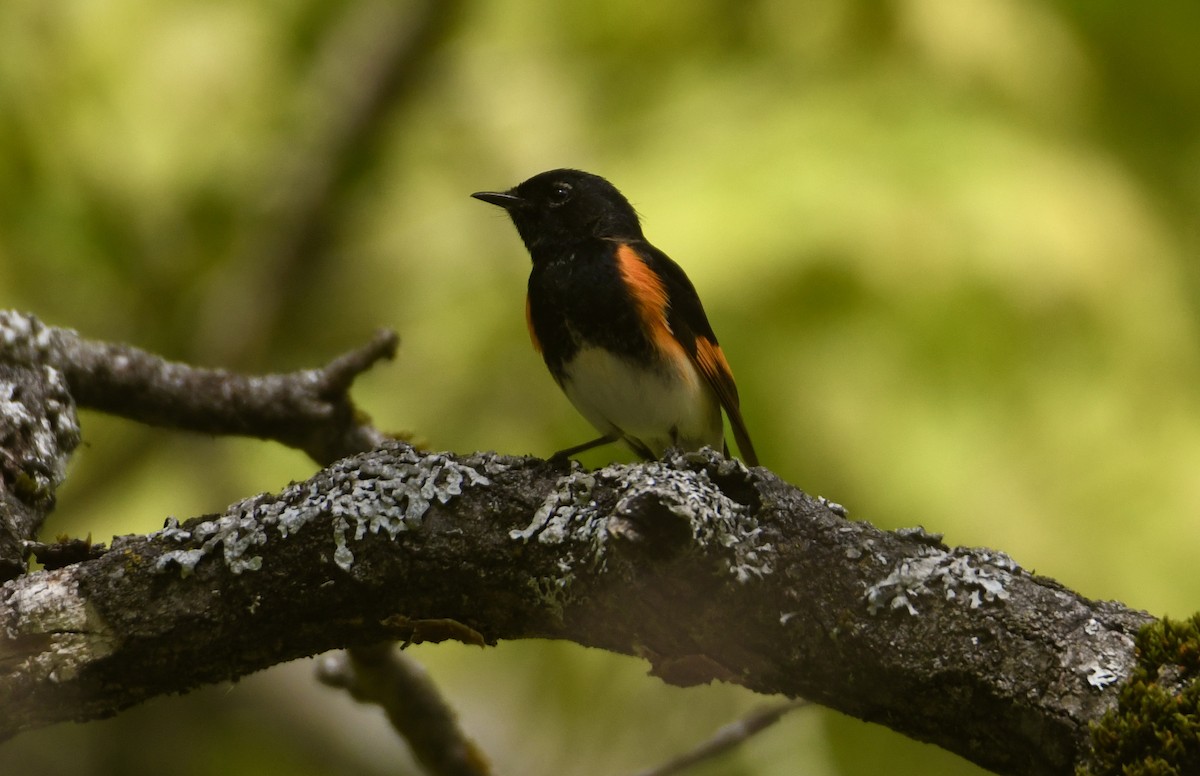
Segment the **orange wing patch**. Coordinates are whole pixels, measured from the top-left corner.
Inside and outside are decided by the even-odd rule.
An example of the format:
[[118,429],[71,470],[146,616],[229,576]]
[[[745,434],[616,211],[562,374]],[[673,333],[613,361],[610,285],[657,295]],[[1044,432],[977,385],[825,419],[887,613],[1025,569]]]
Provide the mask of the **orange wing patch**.
[[758,460],[740,411],[740,402],[731,369],[720,346],[703,336],[697,336],[693,361],[716,394],[727,416],[743,460],[752,467],[758,465]]
[[731,370],[720,346],[700,335],[696,340],[695,363],[708,382],[715,390],[722,405],[727,408],[740,406],[737,391]]
[[641,320],[653,343],[665,354],[678,357],[682,347],[673,334],[667,318],[669,296],[661,278],[644,262],[633,248],[626,244],[618,244],[616,251],[616,261],[620,272],[634,302]]
[[531,311],[529,298],[527,293],[525,309],[525,314],[528,331],[534,349],[538,354],[542,354],[542,347],[535,330],[532,321]]

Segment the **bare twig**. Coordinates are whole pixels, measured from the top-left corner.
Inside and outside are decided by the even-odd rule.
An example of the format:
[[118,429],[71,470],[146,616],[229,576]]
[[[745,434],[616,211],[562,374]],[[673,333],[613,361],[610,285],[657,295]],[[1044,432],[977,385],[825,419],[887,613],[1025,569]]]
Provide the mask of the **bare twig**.
[[256,257],[266,255],[285,264],[305,263],[321,250],[337,193],[364,168],[359,162],[369,153],[368,149],[384,136],[385,119],[402,107],[424,77],[426,64],[444,38],[461,5],[461,0],[425,0],[415,3],[397,3],[392,0],[368,0],[351,4],[327,37],[312,80],[314,93],[304,131],[280,156],[283,165],[279,182],[280,199],[275,204],[269,224],[260,236],[273,250],[253,252]]
[[285,299],[305,299],[305,287],[324,281],[318,265],[329,256],[327,249],[347,190],[371,167],[363,161],[379,156],[395,116],[409,104],[420,84],[427,82],[427,68],[463,7],[462,0],[423,0],[401,3],[390,0],[366,0],[352,3],[328,31],[307,85],[308,93],[295,136],[281,140],[277,173],[256,201],[264,206],[246,226],[239,265],[250,268],[251,278],[239,271],[236,286],[220,289],[226,310],[231,302],[238,306],[238,315],[247,321],[241,336],[228,344],[239,352],[222,354],[226,362],[255,361],[281,332],[288,312],[283,305]]
[[389,643],[381,643],[367,647],[358,647],[324,656],[318,664],[318,678],[328,685],[345,689],[358,701],[381,706],[393,726],[409,742],[418,761],[434,776],[489,776],[492,772],[484,756],[460,728],[455,714],[421,666]]
[[273,440],[303,450],[322,464],[378,445],[387,437],[371,426],[346,394],[354,378],[380,360],[393,358],[399,341],[394,332],[381,331],[361,347],[338,358],[323,369],[250,377],[215,369],[206,369],[173,362],[131,346],[84,339],[72,330],[44,326],[35,316],[0,310],[0,362],[32,366],[50,366],[62,373],[78,405],[146,423],[212,434],[241,435]]
[[786,713],[811,704],[803,699],[798,699],[756,711],[748,716],[721,727],[710,739],[694,749],[657,767],[639,772],[636,776],[670,776],[681,772],[693,766],[723,754],[779,721]]

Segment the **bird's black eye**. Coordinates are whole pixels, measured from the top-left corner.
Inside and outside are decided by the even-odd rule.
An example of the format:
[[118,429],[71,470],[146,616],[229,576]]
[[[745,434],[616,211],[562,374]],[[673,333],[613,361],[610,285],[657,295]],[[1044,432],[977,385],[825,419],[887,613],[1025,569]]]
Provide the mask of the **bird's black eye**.
[[563,182],[558,182],[553,184],[550,190],[548,198],[548,202],[551,207],[555,207],[566,203],[571,197],[573,193],[573,188],[569,183]]

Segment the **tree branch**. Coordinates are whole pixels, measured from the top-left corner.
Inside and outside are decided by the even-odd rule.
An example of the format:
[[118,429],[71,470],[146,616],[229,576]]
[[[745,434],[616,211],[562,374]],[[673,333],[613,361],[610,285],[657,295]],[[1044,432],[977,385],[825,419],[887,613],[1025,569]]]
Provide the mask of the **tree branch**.
[[[31,548],[48,568],[95,556],[98,550],[85,541],[51,545],[32,541],[53,498],[52,488],[63,476],[66,456],[79,440],[70,395],[57,368],[36,364],[53,363],[70,376],[74,389],[89,399],[89,406],[144,421],[217,433],[247,433],[300,447],[321,464],[368,449],[385,439],[350,402],[348,392],[355,378],[382,358],[393,358],[398,338],[390,332],[379,332],[369,344],[336,358],[323,369],[255,379],[173,363],[131,347],[83,340],[73,331],[44,327],[35,317],[0,310],[0,369],[39,377],[57,390],[54,402],[25,402],[19,411],[0,412],[0,426],[19,425],[15,431],[0,434],[6,456],[35,464],[36,476],[44,469],[54,478],[34,491],[32,503],[0,504],[0,550],[10,549],[9,579],[25,571],[25,548]],[[415,669],[386,671],[378,653],[380,645],[367,645],[338,657],[346,666],[369,670],[375,679],[387,678],[395,696],[404,695],[405,713],[389,712],[389,716],[416,756],[436,774],[466,774],[468,766],[485,764],[482,756],[464,760],[462,752],[477,754],[474,746],[451,720],[453,716],[432,683]],[[46,415],[46,427],[65,435],[60,460],[46,462],[31,455],[48,445],[38,434],[18,432]],[[23,397],[31,394],[26,388],[10,392]],[[6,360],[31,366],[8,366]],[[15,538],[7,545],[3,541],[10,533]],[[0,645],[0,664],[7,651]]]
[[346,192],[371,166],[364,161],[379,156],[379,147],[397,114],[410,106],[421,85],[427,83],[428,67],[453,29],[464,4],[461,0],[423,0],[401,4],[390,0],[371,0],[349,4],[325,35],[308,85],[309,101],[295,136],[281,140],[277,174],[255,201],[266,204],[246,230],[243,247],[239,251],[251,268],[249,281],[242,272],[236,277],[239,287],[224,289],[225,295],[237,295],[240,316],[253,316],[249,335],[237,338],[238,353],[226,355],[243,362],[248,354],[268,348],[288,322],[283,300],[306,297],[308,284],[321,282],[320,260],[329,258],[328,249]]
[[380,360],[393,358],[399,342],[394,332],[380,331],[367,344],[338,358],[324,368],[284,374],[249,377],[217,369],[205,369],[169,361],[134,347],[85,339],[72,330],[45,326],[34,316],[13,311],[0,311],[0,363],[39,368],[50,367],[63,375],[78,405],[146,423],[218,435],[242,435],[274,440],[302,450],[322,464],[374,447],[385,439],[354,406],[347,393],[355,378]]
[[683,685],[723,679],[763,692],[806,698],[949,749],[1000,773],[1067,774],[1085,745],[1088,725],[1110,707],[1133,666],[1133,635],[1153,618],[1112,603],[1089,601],[989,550],[950,549],[920,530],[887,533],[847,518],[768,473],[703,453],[588,472],[492,454],[422,454],[399,442],[337,463],[305,482],[145,536],[124,537],[101,558],[11,581],[0,597],[1,735],[58,721],[109,715],[146,698],[240,675],[292,658],[385,640],[560,638],[648,659],[656,676]]
[[[81,440],[74,403],[60,372],[39,364],[17,365],[0,362],[0,582],[16,577],[26,570],[26,544],[35,539],[44,520],[54,506],[56,488],[63,481],[70,455]],[[0,329],[0,350],[8,342],[11,332]]]

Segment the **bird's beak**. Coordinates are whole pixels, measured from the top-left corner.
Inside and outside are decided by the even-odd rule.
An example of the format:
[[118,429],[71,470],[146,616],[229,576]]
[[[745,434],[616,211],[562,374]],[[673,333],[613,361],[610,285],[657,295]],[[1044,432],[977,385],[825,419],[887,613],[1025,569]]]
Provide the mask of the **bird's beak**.
[[523,199],[510,193],[502,192],[493,192],[483,191],[471,194],[472,197],[491,204],[510,210],[524,203]]

